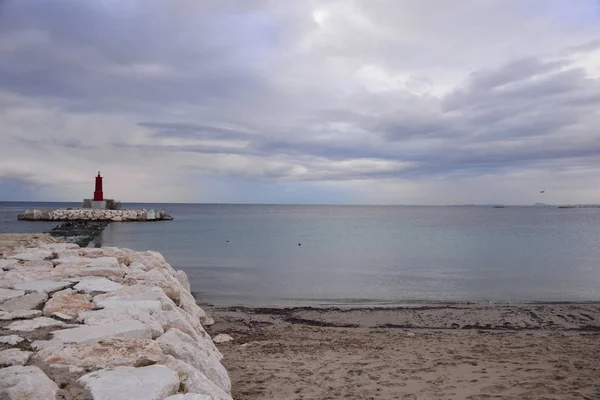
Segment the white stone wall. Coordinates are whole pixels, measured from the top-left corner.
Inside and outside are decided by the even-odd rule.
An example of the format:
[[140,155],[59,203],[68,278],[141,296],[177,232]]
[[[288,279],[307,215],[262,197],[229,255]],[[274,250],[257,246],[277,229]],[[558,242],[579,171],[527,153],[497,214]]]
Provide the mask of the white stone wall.
[[137,221],[150,221],[155,220],[172,219],[163,210],[145,209],[127,209],[113,210],[99,209],[77,208],[71,209],[58,209],[49,211],[39,210],[27,210],[19,219],[30,220],[53,221],[112,221],[116,222]]
[[59,243],[19,249],[3,254],[0,259],[0,398],[13,399],[29,398],[42,399],[70,398],[79,393],[76,398],[109,399],[167,399],[178,394],[190,394],[189,398],[210,398],[214,400],[230,400],[231,383],[227,372],[221,363],[222,355],[202,326],[212,321],[196,303],[190,292],[189,283],[184,272],[174,270],[158,252],[142,252],[110,247],[97,249],[81,248],[74,244]]

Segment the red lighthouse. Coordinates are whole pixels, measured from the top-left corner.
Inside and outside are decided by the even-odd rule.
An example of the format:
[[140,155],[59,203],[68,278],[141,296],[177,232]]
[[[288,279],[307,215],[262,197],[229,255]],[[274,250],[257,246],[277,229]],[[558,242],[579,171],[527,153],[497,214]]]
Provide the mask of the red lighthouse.
[[98,171],[98,175],[95,179],[94,201],[103,201],[103,190],[102,179],[103,179]]

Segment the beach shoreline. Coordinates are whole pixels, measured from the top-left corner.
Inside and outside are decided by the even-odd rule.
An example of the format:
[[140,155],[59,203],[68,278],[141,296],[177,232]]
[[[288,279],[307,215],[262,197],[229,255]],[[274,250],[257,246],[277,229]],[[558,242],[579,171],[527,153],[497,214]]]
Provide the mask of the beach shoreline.
[[222,333],[232,336],[234,341],[219,345],[232,381],[234,398],[238,400],[281,399],[448,399],[600,399],[600,369],[597,365],[600,349],[600,304],[571,302],[558,304],[442,304],[413,307],[285,307],[263,308],[241,307],[205,307],[216,323],[207,329],[212,336]]

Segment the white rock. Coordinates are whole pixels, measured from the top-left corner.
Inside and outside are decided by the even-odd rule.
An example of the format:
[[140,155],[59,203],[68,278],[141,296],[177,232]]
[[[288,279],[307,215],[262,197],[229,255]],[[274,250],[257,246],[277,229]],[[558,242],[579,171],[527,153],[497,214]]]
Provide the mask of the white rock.
[[131,308],[122,308],[106,309],[94,311],[81,312],[78,317],[78,321],[94,326],[130,319],[138,320],[146,325],[151,329],[153,338],[157,338],[164,333],[164,330],[160,323],[153,317],[149,314],[148,310],[130,307]]
[[195,318],[201,322],[204,323],[208,317],[203,309],[198,306],[195,299],[191,294],[186,292],[182,292],[180,298],[181,308],[186,311]]
[[[2,279],[0,279],[0,288],[4,288],[8,289],[13,288],[15,284],[33,279],[24,274],[19,272],[15,270],[10,270],[3,274]],[[1,293],[0,296],[1,299]]]
[[26,351],[22,351],[19,349],[8,349],[6,350],[0,351],[0,367],[14,366],[19,365],[23,365],[27,363],[33,352]]
[[191,287],[187,275],[184,271],[180,270],[178,270],[177,272],[176,270],[174,277],[180,282],[183,287],[187,292],[191,292]]
[[122,222],[123,220],[124,219],[120,216],[114,216],[116,217],[112,217],[111,220],[113,222]]
[[146,339],[122,338],[110,338],[94,344],[82,344],[64,343],[56,340],[44,341],[35,341],[30,346],[35,350],[39,350],[33,357],[44,363],[51,365],[73,365],[88,369],[92,369],[122,366],[141,366],[163,362],[166,356],[154,340]]
[[38,367],[32,366],[15,366],[1,369],[0,370],[0,398],[4,400],[55,400],[59,387],[43,373]]
[[79,272],[81,276],[92,276],[105,277],[120,278],[125,275],[126,271],[125,269],[119,266],[86,266],[81,268]]
[[206,346],[201,346],[191,337],[177,329],[172,328],[156,340],[164,353],[170,355],[191,365],[199,370],[218,386],[227,392],[231,390],[231,383],[227,372],[220,362],[220,357]]
[[226,334],[218,334],[212,339],[214,343],[224,343],[229,342],[234,340],[230,335]]
[[95,296],[93,300],[97,306],[107,308],[122,307],[127,305],[131,306],[147,308],[156,308],[156,302],[160,303],[160,309],[173,309],[177,308],[174,302],[166,296],[162,289],[157,287],[148,287],[141,284],[137,284],[132,286],[127,286],[122,289],[115,291]]
[[64,251],[73,249],[77,249],[81,248],[76,244],[70,243],[54,243],[50,244],[44,244],[40,246],[43,249],[58,253],[64,252]]
[[144,273],[136,273],[133,271],[126,276],[124,282],[127,283],[136,283],[147,286],[160,287],[168,297],[176,302],[180,302],[180,297],[185,293],[187,293],[179,281],[168,273],[168,271],[161,269],[154,269]]
[[94,309],[95,305],[91,301],[91,296],[88,294],[78,294],[54,295],[46,303],[43,309],[44,315],[49,316],[56,312],[69,315],[75,317],[81,312]]
[[11,299],[20,297],[24,295],[26,293],[22,290],[1,289],[0,290],[0,303],[2,303],[6,301]]
[[23,296],[11,299],[6,301],[0,305],[0,310],[6,311],[25,310],[31,310],[36,309],[43,305],[48,299],[48,295],[45,293],[32,293]]
[[65,323],[51,318],[43,317],[39,317],[31,320],[22,320],[13,322],[6,327],[8,329],[12,331],[32,331],[41,328],[53,326],[67,326]]
[[78,293],[77,291],[72,289],[73,288],[67,288],[53,293],[52,296],[62,296],[73,295]]
[[130,271],[141,271],[145,272],[149,270],[149,268],[145,265],[137,261],[134,261],[130,263],[129,268]]
[[203,322],[203,326],[210,326],[215,324],[215,322],[213,318],[207,315],[207,316]]
[[155,309],[159,310],[163,307],[160,302],[155,300],[110,300],[98,301],[93,302],[99,307],[107,309],[116,309],[131,308],[148,309],[146,310]]
[[63,289],[72,285],[72,283],[67,281],[38,280],[33,281],[28,281],[15,284],[14,287],[16,289],[23,290],[29,293],[32,292],[38,292],[49,293],[57,291]]
[[111,337],[125,337],[145,339],[152,339],[152,334],[151,329],[146,325],[139,321],[131,319],[119,320],[121,321],[95,326],[86,326],[78,328],[60,330],[52,332],[54,338],[66,343],[79,343],[92,344]]
[[0,343],[2,344],[15,345],[25,340],[25,339],[19,336],[15,335],[7,335],[5,336],[0,336]]
[[74,317],[70,315],[65,314],[58,312],[54,312],[50,315],[61,320],[69,321],[73,319]]
[[35,249],[37,250],[33,250],[12,255],[7,258],[11,259],[15,259],[25,261],[40,261],[44,260],[53,256],[53,252],[46,250],[39,250]]
[[118,259],[115,257],[98,257],[94,258],[90,258],[88,262],[88,267],[119,267],[120,265]]
[[177,372],[180,378],[180,385],[184,392],[188,393],[192,393],[212,396],[214,400],[232,400],[232,398],[229,394],[206,377],[202,372],[190,365],[169,355],[167,355],[164,364],[166,365],[171,369]]
[[66,369],[69,373],[80,374],[84,373],[86,369],[78,366],[71,365],[53,364],[48,365],[52,368],[59,369]]
[[18,262],[8,268],[27,274],[29,276],[45,276],[48,272],[52,270],[54,266],[51,261],[28,261],[24,262]]
[[88,277],[81,279],[77,285],[75,285],[74,289],[87,293],[98,292],[109,292],[121,289],[123,288],[123,285],[114,282],[106,278],[102,277]]
[[17,310],[10,312],[4,312],[0,311],[0,320],[5,321],[9,320],[24,319],[29,319],[38,317],[42,315],[42,312],[39,310]]
[[177,392],[179,385],[179,379],[177,373],[162,365],[154,365],[140,368],[128,367],[118,367],[109,369],[99,370],[83,376],[78,380],[83,386],[90,390],[94,400],[129,400],[133,399],[156,400],[162,400],[166,397]]
[[178,394],[167,397],[165,400],[213,400],[212,396],[205,395],[193,393],[188,393],[184,394]]
[[7,269],[5,270],[12,269],[17,263],[17,261],[13,260],[4,259],[0,259],[0,269]]

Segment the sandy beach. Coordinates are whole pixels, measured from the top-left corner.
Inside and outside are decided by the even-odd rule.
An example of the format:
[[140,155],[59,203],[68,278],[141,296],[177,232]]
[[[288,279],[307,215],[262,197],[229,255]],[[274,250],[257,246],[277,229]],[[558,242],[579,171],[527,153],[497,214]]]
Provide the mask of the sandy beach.
[[235,341],[218,345],[233,383],[233,397],[238,400],[279,399],[513,399],[600,399],[600,304],[593,303],[505,305],[443,304],[395,308],[288,308],[284,309],[222,308],[209,309],[216,323],[209,328],[209,334],[228,333]]

